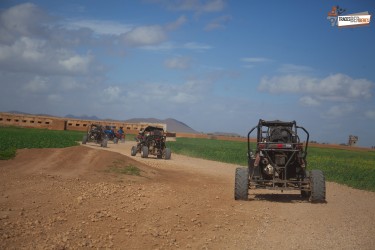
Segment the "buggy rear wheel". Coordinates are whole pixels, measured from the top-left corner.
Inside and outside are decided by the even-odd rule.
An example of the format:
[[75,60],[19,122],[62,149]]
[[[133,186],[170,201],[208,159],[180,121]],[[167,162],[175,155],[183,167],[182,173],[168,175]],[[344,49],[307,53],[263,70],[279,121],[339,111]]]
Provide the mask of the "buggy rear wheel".
[[143,146],[141,149],[141,157],[143,158],[147,158],[148,156],[149,150],[147,146]]
[[325,178],[323,172],[320,170],[314,170],[310,171],[310,185],[311,193],[310,200],[312,203],[321,202],[325,202],[326,195]]
[[107,139],[103,139],[101,143],[101,147],[107,147],[107,141],[108,143]]
[[234,196],[235,200],[248,200],[249,177],[249,172],[248,168],[241,167],[237,167],[239,168],[236,168],[235,177],[235,181]]
[[167,160],[171,158],[171,149],[169,148],[165,148],[165,159]]
[[88,138],[87,134],[85,135],[84,135],[82,140],[82,144],[86,144],[88,140]]
[[136,146],[132,146],[131,151],[131,156],[135,156],[137,152],[137,147]]

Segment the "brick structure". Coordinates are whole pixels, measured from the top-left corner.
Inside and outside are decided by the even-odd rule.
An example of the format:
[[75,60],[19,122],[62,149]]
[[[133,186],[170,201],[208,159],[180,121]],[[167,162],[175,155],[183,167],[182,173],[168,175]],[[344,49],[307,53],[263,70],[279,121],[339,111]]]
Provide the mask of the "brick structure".
[[54,117],[44,116],[39,116],[19,114],[4,113],[0,113],[0,125],[9,126],[15,126],[35,128],[39,128],[55,130],[65,130],[65,121],[62,119]]
[[107,120],[84,120],[65,118],[45,116],[31,115],[20,114],[4,113],[0,112],[0,125],[5,126],[15,126],[35,128],[49,129],[54,130],[67,130],[82,131],[86,131],[88,126],[93,123],[98,124],[105,126],[111,126],[117,129],[123,127],[124,132],[130,134],[137,134],[139,130],[151,125],[154,126],[163,128],[165,132],[168,125],[161,123],[129,123],[117,121]]

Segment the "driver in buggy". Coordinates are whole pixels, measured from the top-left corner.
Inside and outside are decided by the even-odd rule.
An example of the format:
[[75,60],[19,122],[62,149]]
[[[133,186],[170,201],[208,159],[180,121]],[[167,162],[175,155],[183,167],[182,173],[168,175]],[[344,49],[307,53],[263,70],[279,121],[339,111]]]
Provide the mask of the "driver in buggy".
[[149,131],[145,131],[144,129],[140,129],[139,133],[136,138],[136,141],[141,142],[143,142],[147,140],[147,137],[151,135],[151,132]]
[[144,140],[144,130],[142,129],[141,128],[136,138],[136,141],[139,142]]
[[117,132],[119,134],[122,136],[124,133],[123,126],[122,128],[121,126]]
[[293,133],[289,128],[285,127],[277,126],[279,127],[275,127],[271,128],[269,139],[270,142],[286,143],[294,141],[293,140]]

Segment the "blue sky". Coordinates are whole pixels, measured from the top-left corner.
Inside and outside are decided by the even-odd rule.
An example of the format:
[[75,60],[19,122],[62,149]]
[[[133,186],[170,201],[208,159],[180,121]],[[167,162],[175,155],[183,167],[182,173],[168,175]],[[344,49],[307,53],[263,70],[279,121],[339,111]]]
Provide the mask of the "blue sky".
[[359,136],[359,144],[363,146],[375,146],[375,103],[374,98],[375,76],[375,33],[373,20],[368,27],[348,28],[331,27],[326,14],[338,3],[348,14],[366,11],[375,14],[375,3],[371,1],[254,1],[198,0],[82,1],[28,1],[2,0],[0,4],[0,111],[16,110],[33,113],[45,113],[62,116],[67,114],[88,115],[122,120],[139,117],[176,118],[200,132],[232,132],[244,135],[261,119],[295,120],[309,130],[313,141],[333,143],[346,143],[350,134]]

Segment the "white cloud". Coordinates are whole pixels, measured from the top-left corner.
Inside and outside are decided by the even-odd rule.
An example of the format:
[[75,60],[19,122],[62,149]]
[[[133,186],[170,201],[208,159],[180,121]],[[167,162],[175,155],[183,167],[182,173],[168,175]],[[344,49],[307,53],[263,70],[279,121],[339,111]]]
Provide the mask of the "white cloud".
[[86,73],[88,70],[89,65],[92,60],[90,56],[83,57],[83,56],[74,55],[65,59],[61,59],[59,62],[59,64],[63,66],[66,70],[71,72]]
[[182,48],[194,50],[205,50],[212,49],[212,46],[204,44],[193,42],[189,42],[184,44],[183,44]]
[[164,51],[171,50],[184,49],[199,52],[212,49],[213,47],[209,45],[200,43],[192,42],[190,42],[182,44],[177,44],[173,42],[163,42],[163,43],[155,45],[143,46],[141,48],[146,50],[157,51]]
[[44,57],[43,53],[43,47],[45,46],[45,42],[40,40],[28,38],[29,37],[21,37],[20,39],[15,41],[13,44],[9,45],[4,44],[0,44],[0,63],[8,63],[12,61],[18,60],[27,61],[36,61],[36,62]]
[[24,86],[24,90],[28,92],[43,92],[47,90],[48,90],[49,86],[47,82],[49,78],[37,76]]
[[269,62],[273,61],[272,59],[261,57],[248,57],[240,59],[244,62],[251,63],[258,63]]
[[354,107],[352,105],[348,104],[342,104],[340,105],[336,105],[329,108],[327,112],[326,112],[324,116],[328,118],[336,118],[346,116],[354,111]]
[[248,69],[255,67],[255,64],[259,64],[263,63],[272,62],[273,60],[268,58],[262,57],[244,57],[246,58],[241,58],[241,61],[245,62],[246,64],[242,66],[245,68],[250,68]]
[[191,59],[187,57],[177,57],[175,58],[171,58],[167,59],[164,63],[167,68],[178,69],[186,69],[190,67],[190,63]]
[[88,19],[76,20],[72,19],[64,22],[62,24],[65,28],[75,30],[85,28],[87,28],[91,30],[95,33],[101,35],[120,35],[126,33],[130,31],[134,28],[134,25],[130,24],[125,24],[117,22],[105,20],[96,20]]
[[[28,73],[34,76],[43,75],[74,75],[87,73],[93,66],[93,57],[86,55],[81,55],[73,50],[70,46],[72,41],[68,41],[71,34],[65,30],[57,27],[56,19],[53,19],[34,4],[27,3],[14,6],[0,13],[0,71],[7,72]],[[80,40],[76,36],[73,40]]]
[[203,12],[217,12],[222,11],[225,7],[225,2],[227,1],[221,0],[180,0],[176,1],[164,0],[147,0],[150,2],[160,3],[170,10],[185,11],[192,11],[200,13]]
[[179,47],[179,46],[172,42],[163,42],[163,43],[155,45],[152,45],[142,46],[141,49],[153,51],[164,51],[178,49]]
[[199,11],[208,12],[215,12],[222,11],[224,9],[225,5],[225,1],[223,0],[210,0],[212,1],[207,1],[206,4],[202,4],[199,10]]
[[300,103],[306,106],[319,106],[320,104],[320,102],[316,99],[312,97],[308,96],[305,96],[301,97],[299,101],[300,101]]
[[75,78],[69,77],[63,77],[65,78],[61,78],[61,88],[64,90],[73,90],[83,88],[84,86],[78,82],[77,81]]
[[177,20],[173,22],[166,25],[166,29],[170,31],[170,30],[174,30],[178,28],[187,22],[187,18],[184,16],[180,16]]
[[164,30],[161,26],[157,25],[154,25],[150,26],[141,26],[137,27],[126,33],[122,35],[122,37],[125,43],[130,45],[133,46],[137,46],[154,45],[159,44],[163,42],[167,39],[167,36]]
[[32,72],[36,74],[46,75],[61,74],[83,74],[87,72],[92,65],[93,59],[91,56],[79,55],[72,51],[61,48],[55,48],[45,40],[35,39],[27,37],[22,37],[11,45],[0,45],[0,66],[9,71],[18,72]]
[[103,90],[104,94],[103,96],[104,98],[103,102],[107,103],[108,102],[113,102],[119,99],[120,95],[121,95],[121,91],[120,87],[116,86],[110,86]]
[[10,8],[4,11],[0,12],[0,43],[3,42],[8,44],[13,42],[20,37],[40,35],[44,33],[45,29],[40,25],[42,24],[51,18],[35,5],[30,3],[23,3]]
[[232,19],[231,16],[227,15],[225,15],[214,19],[205,26],[204,30],[209,31],[215,30],[217,29],[221,29],[225,28],[225,24],[229,22]]
[[371,91],[373,83],[365,79],[355,79],[343,74],[334,74],[322,79],[301,75],[287,75],[271,77],[263,77],[258,87],[259,91],[274,93],[287,93],[306,94],[311,95],[318,99],[334,101],[341,101],[358,100],[370,98],[372,96]]
[[206,81],[198,80],[191,80],[181,84],[171,84],[149,83],[139,83],[135,86],[131,88],[127,89],[127,95],[125,98],[138,101],[141,100],[145,103],[153,103],[157,101],[164,104],[170,105],[177,104],[193,104],[201,100],[208,90],[210,83]]

